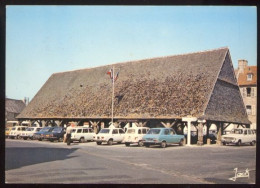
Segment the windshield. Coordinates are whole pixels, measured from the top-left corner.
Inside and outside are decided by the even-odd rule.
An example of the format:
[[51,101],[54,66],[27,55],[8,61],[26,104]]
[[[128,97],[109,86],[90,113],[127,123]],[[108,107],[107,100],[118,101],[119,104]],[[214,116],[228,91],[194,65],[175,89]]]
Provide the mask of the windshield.
[[161,130],[159,129],[150,129],[147,134],[159,134]]
[[243,132],[243,130],[241,129],[235,129],[230,132],[233,134],[242,134]]
[[109,133],[110,129],[103,129],[98,133]]
[[26,128],[26,131],[33,131],[33,128]]
[[39,131],[43,132],[47,132],[51,129],[53,128],[51,127],[45,127]]
[[134,134],[135,133],[135,129],[128,129],[127,132],[129,134]]
[[58,128],[54,128],[52,132],[60,133],[62,130],[62,128],[60,127],[56,127]]
[[72,129],[72,133],[75,133],[76,129]]

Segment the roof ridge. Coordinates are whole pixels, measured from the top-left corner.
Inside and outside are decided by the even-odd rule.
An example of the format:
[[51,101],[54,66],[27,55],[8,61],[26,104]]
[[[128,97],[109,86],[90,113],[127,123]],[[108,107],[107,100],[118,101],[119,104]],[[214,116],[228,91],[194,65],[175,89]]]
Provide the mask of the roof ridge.
[[203,53],[216,51],[224,49],[229,49],[227,45],[226,47],[222,47],[208,50],[204,50],[195,52],[182,53],[182,54],[169,55],[156,57],[142,59],[132,60],[119,62],[107,64],[104,65],[91,67],[78,69],[66,71],[54,73],[55,74],[59,74],[69,72],[79,71],[84,70],[92,69],[101,67],[116,65],[128,63],[133,62],[137,62],[149,60],[159,59],[171,57],[183,56],[185,55],[198,54]]

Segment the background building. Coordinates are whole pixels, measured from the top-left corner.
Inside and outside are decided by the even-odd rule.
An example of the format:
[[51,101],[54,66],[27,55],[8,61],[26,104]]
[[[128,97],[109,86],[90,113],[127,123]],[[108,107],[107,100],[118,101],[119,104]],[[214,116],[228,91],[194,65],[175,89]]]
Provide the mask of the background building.
[[[22,111],[26,106],[27,101],[23,100],[19,100],[6,98],[5,101],[5,118],[6,126],[12,126],[12,121],[18,121],[18,119],[16,118]],[[8,124],[6,123],[9,122]]]
[[257,66],[248,66],[248,61],[246,60],[239,60],[238,63],[238,69],[235,70],[238,83],[241,93],[249,119],[252,123],[250,128],[256,129],[257,125],[256,121],[257,107]]

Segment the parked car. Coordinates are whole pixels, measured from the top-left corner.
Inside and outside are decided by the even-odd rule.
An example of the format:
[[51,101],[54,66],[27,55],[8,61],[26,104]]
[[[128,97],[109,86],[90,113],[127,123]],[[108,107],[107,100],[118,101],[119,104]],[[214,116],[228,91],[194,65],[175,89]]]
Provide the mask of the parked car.
[[255,145],[256,141],[256,134],[253,132],[255,131],[248,128],[235,128],[237,129],[233,129],[230,134],[226,135],[223,135],[221,138],[221,143],[222,141],[223,145],[230,144],[235,144],[239,146],[243,144],[248,143],[252,145]]
[[21,138],[24,138],[22,139],[27,140],[29,137],[29,139],[33,139],[33,137],[34,133],[35,133],[41,130],[43,128],[39,127],[27,127],[25,131],[21,133]]
[[163,148],[170,144],[179,144],[181,147],[184,143],[184,135],[177,135],[173,128],[151,128],[148,132],[143,138],[143,140],[144,146],[148,147],[151,145],[159,145]]
[[146,127],[134,127],[132,128],[128,128],[125,134],[125,136],[123,142],[124,142],[126,146],[130,146],[130,144],[138,144],[139,146],[143,146],[143,141],[142,139],[144,135],[148,132],[150,128]]
[[14,138],[18,139],[22,137],[20,137],[22,133],[22,132],[26,130],[27,127],[25,126],[14,126],[16,127],[12,127],[12,129],[9,135],[9,138],[15,139]]
[[53,129],[53,127],[46,127],[42,128],[39,132],[34,133],[33,137],[35,138],[33,139],[36,139],[40,141],[44,139],[44,134],[46,134],[52,131]]
[[97,144],[97,145],[101,145],[104,141],[105,142],[109,145],[111,145],[115,142],[120,143],[123,141],[125,134],[124,130],[121,128],[102,128],[99,133],[96,135],[95,140]]
[[43,138],[52,142],[56,140],[62,142],[63,140],[63,139],[65,132],[65,128],[61,127],[53,127],[53,129],[52,130],[47,132],[43,134]]
[[78,141],[82,143],[86,141],[93,141],[96,134],[95,134],[93,129],[88,127],[76,127],[74,128],[73,129],[71,135],[71,140],[74,141]]
[[5,132],[5,137],[8,138],[10,133],[12,129],[12,127],[6,127]]

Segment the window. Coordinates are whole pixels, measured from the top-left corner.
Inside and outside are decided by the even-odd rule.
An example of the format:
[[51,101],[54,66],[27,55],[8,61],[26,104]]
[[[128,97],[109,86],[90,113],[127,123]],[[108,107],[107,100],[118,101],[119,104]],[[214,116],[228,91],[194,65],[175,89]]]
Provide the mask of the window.
[[170,135],[172,135],[176,134],[174,130],[172,128],[170,131]]
[[88,133],[88,129],[83,129],[83,133]]
[[119,129],[119,133],[122,134],[124,134],[124,131],[121,129]]
[[118,130],[116,129],[114,129],[112,133],[113,134],[118,134]]
[[170,133],[168,129],[167,128],[164,132],[165,135],[169,135]]
[[251,115],[252,113],[252,109],[250,105],[246,105],[246,110],[248,115]]
[[138,134],[141,134],[141,129],[138,129]]
[[94,132],[93,129],[89,129],[89,133],[93,133]]
[[253,76],[252,73],[248,73],[250,74],[247,74],[247,81],[251,81]]
[[78,129],[77,132],[77,133],[81,133],[82,131],[82,129]]
[[250,97],[251,95],[251,88],[246,88],[247,93],[247,97]]
[[142,129],[142,134],[146,134],[147,133],[147,129]]

